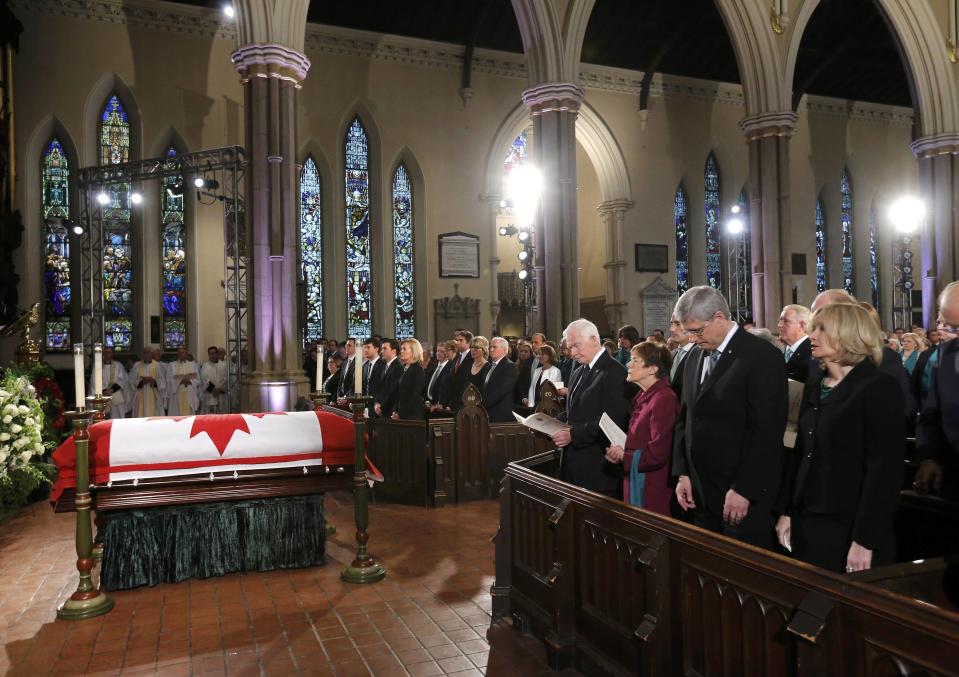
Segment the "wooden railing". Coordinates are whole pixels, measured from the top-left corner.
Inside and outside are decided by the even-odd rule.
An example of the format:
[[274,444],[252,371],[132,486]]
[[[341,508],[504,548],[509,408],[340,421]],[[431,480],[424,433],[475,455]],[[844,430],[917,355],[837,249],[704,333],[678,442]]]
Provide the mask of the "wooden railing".
[[[492,589],[495,617],[511,613],[515,623],[541,636],[554,669],[574,664],[588,674],[657,675],[882,675],[956,674],[959,654],[959,617],[955,593],[956,565],[946,562],[917,573],[904,564],[855,576],[840,576],[613,500],[555,479],[558,455],[551,451],[508,466],[501,499],[501,525],[496,540],[496,582]],[[911,598],[922,589],[940,590],[920,602]],[[898,587],[910,595],[891,592]]]

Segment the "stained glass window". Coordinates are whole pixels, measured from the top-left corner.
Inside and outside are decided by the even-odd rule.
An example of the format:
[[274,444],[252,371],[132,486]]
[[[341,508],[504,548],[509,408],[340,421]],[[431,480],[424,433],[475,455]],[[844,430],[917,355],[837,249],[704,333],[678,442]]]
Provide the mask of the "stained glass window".
[[879,263],[875,206],[873,205],[870,210],[869,221],[869,246],[870,268],[870,285],[872,304],[877,311],[880,311]]
[[714,154],[710,153],[707,159],[704,173],[705,185],[706,250],[706,274],[707,284],[716,289],[722,289],[722,242],[720,224],[720,201],[719,197],[720,181],[718,165]]
[[528,161],[528,142],[527,131],[523,130],[516,138],[513,142],[508,151],[504,162],[505,170],[507,174],[514,169],[521,167]]
[[676,283],[677,291],[681,294],[689,289],[688,271],[689,273],[688,252],[687,206],[686,191],[681,183],[677,188],[674,198],[674,215],[676,246]]
[[815,232],[816,254],[816,287],[818,293],[826,290],[827,286],[827,270],[826,247],[825,220],[825,211],[822,199],[817,197],[815,208]]
[[345,142],[345,200],[347,284],[347,335],[359,338],[369,337],[372,333],[371,286],[369,175],[369,160],[367,134],[359,119],[355,117],[347,132]]
[[304,343],[314,343],[323,336],[323,280],[321,186],[319,171],[313,158],[309,157],[303,165],[300,176],[300,227],[301,273],[305,290],[306,304],[305,312]]
[[[162,277],[163,341],[163,350],[174,350],[187,345],[186,318],[186,256],[187,252],[186,231],[184,223],[184,201],[182,192],[183,178],[182,173],[164,178],[160,188]],[[171,146],[166,153],[168,168],[177,168],[177,150]],[[179,184],[180,190],[174,190]]]
[[844,169],[841,176],[841,232],[843,284],[845,290],[854,295],[854,285],[852,219],[853,202],[851,184],[847,169]]
[[407,169],[402,163],[396,170],[392,184],[393,224],[394,259],[395,271],[394,285],[395,293],[395,335],[397,339],[413,338],[415,334],[414,295],[414,245],[412,199],[412,190]]
[[[129,183],[115,183],[105,188],[110,200],[103,207],[104,240],[103,245],[103,289],[105,332],[105,343],[121,350],[130,350],[133,344],[132,251],[131,243]],[[118,97],[114,94],[108,100],[101,116],[99,140],[101,165],[126,163],[129,159],[130,137],[130,126],[127,114]]]
[[55,137],[49,142],[41,163],[41,182],[42,212],[45,223],[45,239],[44,248],[45,344],[47,351],[69,350],[70,346],[70,327],[71,294],[69,257],[70,251],[68,228],[62,223],[70,217],[69,194],[69,164],[61,142]]

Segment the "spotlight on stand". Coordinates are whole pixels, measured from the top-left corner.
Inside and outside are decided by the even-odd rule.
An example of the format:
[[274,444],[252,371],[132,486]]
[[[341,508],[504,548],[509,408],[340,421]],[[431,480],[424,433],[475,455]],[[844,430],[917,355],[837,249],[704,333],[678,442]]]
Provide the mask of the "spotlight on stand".
[[727,232],[733,235],[737,235],[743,232],[744,226],[742,219],[733,217],[729,219],[726,224]]
[[529,253],[525,249],[518,252],[517,257],[520,261],[525,262],[529,257]]
[[526,280],[529,274],[527,270],[525,269],[521,269],[517,274],[519,279],[522,280]]
[[182,180],[167,187],[167,194],[171,197],[179,197],[183,196],[184,192],[184,185]]
[[203,177],[197,177],[194,178],[193,182],[195,187],[203,189],[205,185],[205,181]]
[[131,192],[130,195],[130,200],[134,205],[138,205],[142,203],[143,197],[141,193],[137,192]]
[[233,19],[235,15],[234,7],[230,4],[225,4],[223,7],[223,12],[225,16],[229,19]]
[[82,236],[85,231],[82,225],[72,220],[67,219],[62,222],[63,227],[69,230],[68,231],[74,235],[78,236]]
[[96,196],[97,202],[101,205],[105,205],[109,204],[110,200],[109,194],[101,190]]
[[904,196],[894,201],[889,208],[889,217],[896,229],[901,232],[906,234],[915,232],[921,224],[925,216],[926,211],[924,203],[916,197],[910,196]]
[[522,242],[526,242],[529,238],[530,234],[528,230],[521,230],[518,234],[518,239]]
[[518,230],[515,226],[510,225],[510,226],[499,227],[499,234],[502,236],[511,236],[517,234]]

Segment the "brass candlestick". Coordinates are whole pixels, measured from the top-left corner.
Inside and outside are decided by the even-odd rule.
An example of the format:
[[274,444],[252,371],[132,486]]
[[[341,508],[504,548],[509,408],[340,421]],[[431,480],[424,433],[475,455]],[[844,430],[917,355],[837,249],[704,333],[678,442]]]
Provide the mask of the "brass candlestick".
[[114,603],[113,599],[93,585],[91,572],[94,565],[92,554],[92,534],[90,514],[91,500],[89,489],[89,454],[88,445],[89,437],[88,426],[93,417],[93,412],[81,407],[76,411],[72,411],[65,414],[72,421],[76,456],[76,487],[75,496],[76,518],[76,538],[77,566],[79,577],[77,590],[58,609],[58,617],[67,620],[83,620],[104,614],[113,609]]
[[355,428],[354,502],[357,549],[356,556],[353,561],[341,574],[341,579],[346,582],[357,583],[370,583],[382,580],[386,574],[385,568],[367,551],[368,533],[368,502],[369,488],[367,484],[365,469],[366,446],[365,429],[365,409],[372,398],[365,396],[354,396],[349,399],[353,413],[353,420]]
[[[320,390],[312,392],[309,395],[315,409],[319,409],[327,402],[329,394],[324,391],[321,386]],[[336,533],[336,527],[328,520],[326,520],[325,533],[327,540]]]
[[[86,397],[87,407],[93,411],[92,422],[95,423],[105,420],[105,412],[112,403],[112,398],[106,397],[102,393],[98,393],[93,396]],[[95,561],[102,561],[103,549],[103,545],[100,530],[99,512],[97,512],[97,517],[93,519],[96,530],[93,540],[92,556]]]

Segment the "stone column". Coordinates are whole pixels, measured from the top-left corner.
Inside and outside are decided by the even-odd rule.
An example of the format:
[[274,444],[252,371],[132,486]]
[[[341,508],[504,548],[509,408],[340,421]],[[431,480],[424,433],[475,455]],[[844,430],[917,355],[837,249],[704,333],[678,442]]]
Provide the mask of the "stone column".
[[302,351],[296,289],[297,278],[298,186],[296,147],[297,93],[310,65],[304,54],[283,45],[258,43],[240,46],[231,57],[244,85],[245,107],[245,140],[248,164],[246,170],[246,214],[250,256],[248,279],[249,344],[252,350],[252,373],[245,374],[241,387],[241,407],[244,412],[292,410],[299,396],[307,394],[309,382],[302,369]]
[[936,306],[938,293],[950,282],[959,278],[959,219],[957,199],[959,195],[959,165],[956,160],[959,149],[959,134],[943,134],[935,136],[919,138],[910,145],[919,162],[920,189],[921,197],[926,206],[926,218],[923,224],[920,238],[923,320],[926,327],[930,326],[938,315]]
[[543,189],[535,227],[537,316],[534,320],[534,331],[541,331],[556,341],[568,323],[579,317],[579,277],[577,243],[576,147],[575,122],[585,94],[580,86],[572,83],[555,82],[538,85],[525,91],[522,96],[532,118],[536,142],[533,149],[533,163],[542,173]]
[[598,210],[604,222],[606,233],[606,262],[604,266],[607,272],[607,288],[605,309],[610,331],[614,336],[623,325],[625,313],[628,303],[625,290],[626,260],[624,227],[625,211],[633,206],[633,202],[626,200],[612,200],[599,205]]
[[493,194],[481,194],[480,200],[486,203],[489,210],[490,230],[493,234],[493,240],[490,255],[490,273],[491,291],[490,304],[491,326],[490,335],[499,335],[498,319],[500,308],[498,285],[498,267],[501,261],[498,255],[498,245],[500,236],[497,229],[497,217],[501,196]]
[[789,177],[789,140],[795,131],[797,115],[791,111],[777,111],[746,117],[739,124],[749,146],[749,177],[752,292],[753,296],[753,318],[757,326],[768,327],[778,318],[783,305],[791,296],[790,246]]

